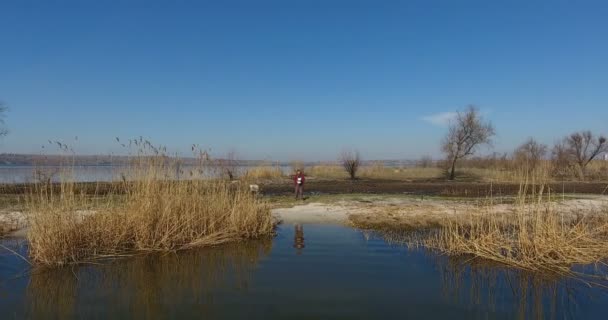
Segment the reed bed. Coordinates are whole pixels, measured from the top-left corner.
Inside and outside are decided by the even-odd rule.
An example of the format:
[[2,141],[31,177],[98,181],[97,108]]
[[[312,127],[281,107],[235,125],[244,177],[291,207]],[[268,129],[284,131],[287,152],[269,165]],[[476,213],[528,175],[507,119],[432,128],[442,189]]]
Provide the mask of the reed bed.
[[604,209],[597,212],[567,212],[556,210],[555,195],[546,192],[543,186],[544,176],[540,181],[536,179],[526,179],[522,182],[513,213],[498,213],[493,211],[491,204],[477,212],[448,219],[444,223],[437,231],[429,234],[422,244],[451,256],[468,256],[497,262],[520,269],[565,274],[572,274],[571,267],[578,264],[602,263],[608,256],[608,210]]
[[348,178],[348,174],[343,167],[337,164],[323,164],[321,165],[316,165],[311,167],[305,171],[305,174],[313,177],[320,178],[325,178],[344,179]]
[[269,180],[281,178],[283,177],[283,172],[279,166],[267,165],[262,165],[253,168],[247,169],[245,173],[243,178],[246,180]]
[[[92,196],[77,192],[73,179],[62,179],[59,191],[48,184],[40,183],[34,185],[27,196],[26,205],[31,228],[28,233],[30,259],[39,265],[57,266],[131,254],[136,252],[171,251],[214,245],[231,241],[267,236],[273,232],[273,222],[267,203],[251,194],[246,184],[222,180],[198,179],[176,180],[172,178],[175,168],[172,158],[157,152],[152,156],[138,156],[133,159],[129,172],[129,179],[117,185],[113,191],[101,197]],[[146,144],[147,148],[157,150]]]

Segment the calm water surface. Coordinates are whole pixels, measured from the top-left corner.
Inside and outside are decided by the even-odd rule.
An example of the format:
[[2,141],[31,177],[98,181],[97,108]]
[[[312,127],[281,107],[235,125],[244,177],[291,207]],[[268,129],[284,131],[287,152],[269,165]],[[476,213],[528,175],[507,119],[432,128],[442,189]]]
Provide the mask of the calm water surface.
[[[40,179],[50,178],[53,181],[58,182],[64,180],[82,182],[103,182],[120,181],[124,176],[128,177],[129,170],[127,167],[113,166],[77,166],[71,167],[49,166],[0,166],[0,183],[12,184],[15,183],[27,183],[34,182]],[[221,174],[221,169],[214,167],[208,167],[206,172],[201,173],[197,167],[183,166],[169,172],[171,179],[181,179],[215,177]],[[242,175],[253,167],[240,166],[236,168],[237,175]],[[278,167],[285,174],[289,174],[293,169],[289,166],[282,165]]]
[[[608,308],[608,296],[605,290],[588,286],[577,280],[551,280],[488,266],[467,264],[420,250],[411,250],[387,243],[382,237],[346,227],[319,225],[281,225],[276,238],[172,254],[139,256],[104,264],[49,270],[30,270],[28,265],[13,254],[0,248],[0,319],[200,319],[368,319],[372,318],[447,319],[604,319]],[[3,240],[2,245],[27,255],[27,248],[22,240]]]

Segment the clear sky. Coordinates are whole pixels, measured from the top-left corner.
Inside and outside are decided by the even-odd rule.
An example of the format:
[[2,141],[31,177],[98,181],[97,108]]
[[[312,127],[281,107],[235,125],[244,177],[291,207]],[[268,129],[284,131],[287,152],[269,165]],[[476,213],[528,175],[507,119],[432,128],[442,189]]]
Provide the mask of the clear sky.
[[288,160],[332,160],[345,147],[357,147],[365,159],[392,159],[415,158],[428,154],[439,157],[439,143],[446,130],[443,120],[452,112],[474,103],[496,127],[495,151],[508,151],[531,135],[548,144],[575,130],[588,129],[608,134],[608,1],[351,1],[96,1],[1,1],[0,6],[0,97],[10,108],[6,121],[11,133],[0,141],[0,152],[38,153],[49,138],[73,145],[77,152],[88,154],[118,152],[115,136],[124,139],[141,136],[187,155],[192,143],[200,144],[219,154],[234,149],[242,158]]

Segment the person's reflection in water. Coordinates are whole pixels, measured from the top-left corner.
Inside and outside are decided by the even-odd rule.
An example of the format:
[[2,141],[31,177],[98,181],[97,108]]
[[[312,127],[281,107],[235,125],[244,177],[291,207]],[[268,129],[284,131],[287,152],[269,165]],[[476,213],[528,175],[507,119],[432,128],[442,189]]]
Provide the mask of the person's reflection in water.
[[302,249],[305,247],[303,226],[299,224],[296,224],[295,227],[294,243],[293,247],[296,248],[296,254],[299,255],[302,253]]

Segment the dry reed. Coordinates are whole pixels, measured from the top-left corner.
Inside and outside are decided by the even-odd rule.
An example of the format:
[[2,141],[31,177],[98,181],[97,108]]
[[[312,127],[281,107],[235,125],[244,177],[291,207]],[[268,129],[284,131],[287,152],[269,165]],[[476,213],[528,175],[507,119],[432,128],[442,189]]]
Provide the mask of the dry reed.
[[267,204],[250,193],[246,185],[222,180],[201,179],[176,180],[172,178],[175,171],[174,161],[154,148],[146,142],[143,149],[156,151],[153,156],[142,154],[134,158],[129,171],[129,179],[120,184],[114,192],[101,198],[77,193],[73,179],[62,179],[59,191],[44,183],[35,184],[27,197],[26,204],[30,225],[28,234],[30,257],[33,262],[43,265],[54,266],[81,262],[89,260],[123,255],[139,251],[170,251],[218,244],[226,242],[269,235],[273,227],[272,219]]
[[452,256],[470,256],[496,262],[526,270],[571,274],[571,267],[576,264],[601,263],[608,255],[608,219],[606,209],[601,212],[577,212],[565,213],[557,210],[554,195],[546,193],[542,183],[546,178],[546,174],[540,174],[528,179],[523,180],[513,214],[493,212],[491,204],[479,213],[470,213],[467,217],[462,216],[447,220],[441,228],[423,241],[425,245]]
[[323,164],[321,165],[316,165],[309,168],[305,173],[310,176],[318,178],[335,178],[344,179],[348,177],[348,175],[344,169],[344,168],[336,164]]
[[244,180],[268,180],[277,179],[283,177],[283,173],[281,169],[278,165],[274,166],[269,164],[267,165],[263,165],[247,169],[244,175]]

